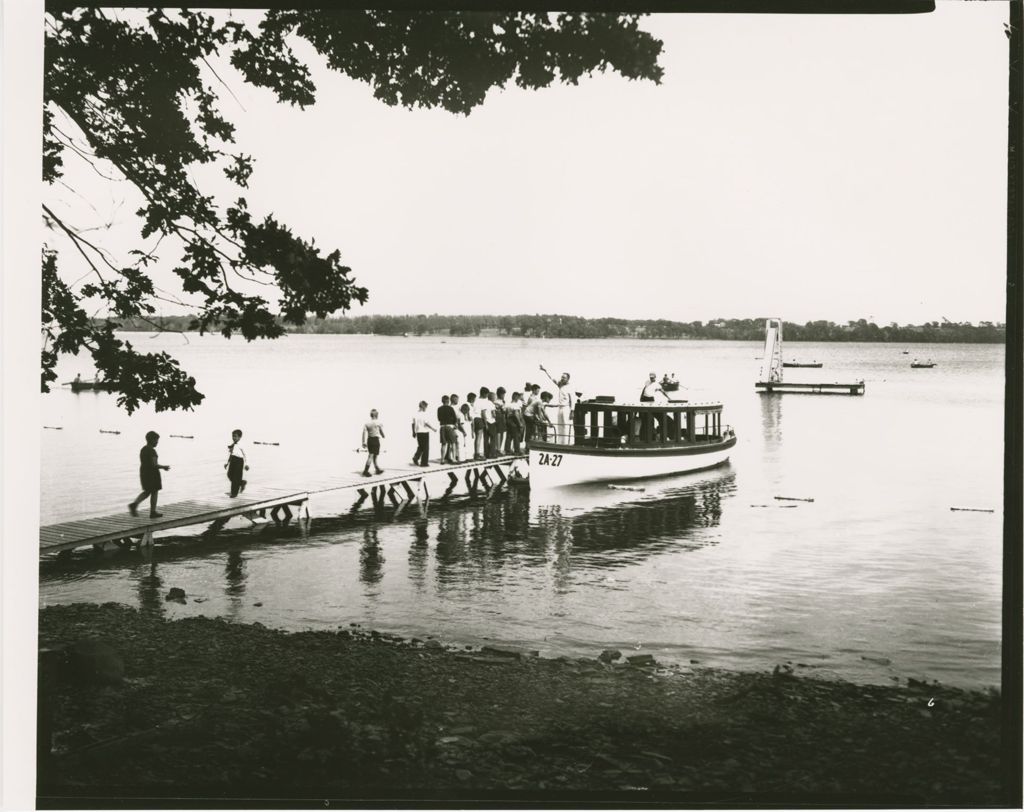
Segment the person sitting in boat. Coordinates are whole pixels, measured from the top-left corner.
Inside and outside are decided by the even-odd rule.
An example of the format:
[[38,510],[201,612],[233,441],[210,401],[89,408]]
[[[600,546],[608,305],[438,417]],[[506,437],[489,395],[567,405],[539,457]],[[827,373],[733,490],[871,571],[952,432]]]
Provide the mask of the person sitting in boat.
[[661,384],[657,380],[656,372],[649,372],[649,379],[643,386],[640,398],[640,402],[654,402],[656,393],[661,393],[664,398],[665,394]]

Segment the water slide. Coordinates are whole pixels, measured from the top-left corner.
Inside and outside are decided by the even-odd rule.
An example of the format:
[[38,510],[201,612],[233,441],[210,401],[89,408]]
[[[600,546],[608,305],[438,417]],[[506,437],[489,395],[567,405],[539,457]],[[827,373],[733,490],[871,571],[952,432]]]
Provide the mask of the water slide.
[[773,318],[766,321],[766,333],[762,364],[759,381],[764,382],[782,382],[782,320],[777,318]]

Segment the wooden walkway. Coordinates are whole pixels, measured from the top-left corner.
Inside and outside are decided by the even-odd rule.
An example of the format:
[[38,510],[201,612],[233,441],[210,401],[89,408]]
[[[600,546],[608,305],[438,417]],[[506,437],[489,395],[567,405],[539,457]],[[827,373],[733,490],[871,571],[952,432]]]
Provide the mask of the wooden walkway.
[[138,518],[126,512],[48,525],[40,527],[40,554],[47,555],[87,546],[99,548],[109,543],[125,544],[137,539],[142,544],[151,544],[153,533],[192,525],[221,522],[235,516],[256,514],[279,508],[290,511],[290,506],[304,507],[312,495],[348,490],[357,493],[357,507],[369,497],[375,505],[382,505],[386,498],[396,505],[404,501],[429,500],[425,477],[442,473],[448,474],[447,496],[459,485],[461,475],[469,492],[489,491],[505,483],[507,476],[503,469],[527,457],[520,455],[451,464],[432,464],[426,467],[408,465],[389,468],[379,475],[364,478],[359,471],[306,484],[301,490],[257,486],[249,487],[236,497],[224,495],[159,505],[160,518],[148,518],[148,500],[140,505]]

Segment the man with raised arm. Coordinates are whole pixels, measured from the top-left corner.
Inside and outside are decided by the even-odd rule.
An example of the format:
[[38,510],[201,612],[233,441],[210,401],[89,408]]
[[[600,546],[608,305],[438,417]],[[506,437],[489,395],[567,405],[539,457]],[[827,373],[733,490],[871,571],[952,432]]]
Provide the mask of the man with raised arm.
[[571,418],[573,403],[572,395],[568,387],[570,379],[569,373],[563,372],[559,380],[555,380],[542,364],[539,369],[546,374],[555,386],[557,390],[554,397],[554,403],[556,414],[556,418],[553,422],[555,426],[555,443],[567,444],[570,442],[570,428],[572,424]]

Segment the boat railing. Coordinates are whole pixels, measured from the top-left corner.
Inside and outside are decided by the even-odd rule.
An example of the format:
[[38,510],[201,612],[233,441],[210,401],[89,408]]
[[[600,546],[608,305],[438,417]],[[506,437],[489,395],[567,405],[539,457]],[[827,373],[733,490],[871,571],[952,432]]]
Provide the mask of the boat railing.
[[552,425],[536,427],[534,441],[595,448],[684,446],[701,443],[720,442],[734,434],[731,425],[706,426],[701,422],[694,426],[691,440],[685,425],[680,427],[678,440],[674,439],[676,435],[673,415],[666,415],[661,418],[667,421],[663,440],[660,419],[656,417],[638,418],[632,421],[633,425],[620,427],[616,425],[598,426],[577,423],[563,431]]

